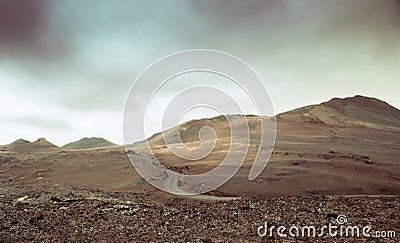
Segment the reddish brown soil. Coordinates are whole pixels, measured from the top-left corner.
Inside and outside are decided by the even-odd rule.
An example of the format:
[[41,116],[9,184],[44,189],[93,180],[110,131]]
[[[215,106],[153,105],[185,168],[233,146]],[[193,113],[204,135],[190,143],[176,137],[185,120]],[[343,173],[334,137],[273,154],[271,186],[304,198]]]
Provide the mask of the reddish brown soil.
[[301,237],[297,238],[279,237],[276,232],[272,236],[258,237],[257,228],[266,222],[277,227],[281,225],[288,227],[293,225],[299,227],[310,225],[319,228],[330,223],[337,225],[335,218],[343,213],[349,221],[346,225],[363,227],[370,224],[374,230],[396,231],[397,237],[373,240],[377,242],[398,242],[400,229],[400,197],[352,197],[348,198],[339,196],[300,196],[244,199],[226,202],[207,202],[177,198],[161,203],[147,194],[139,193],[106,192],[98,190],[61,186],[44,183],[40,186],[20,185],[13,183],[2,183],[0,194],[0,242],[29,241],[99,241],[206,242],[244,241],[249,242],[279,241],[286,240],[303,242],[335,242],[344,240],[351,242],[370,241],[371,238],[331,237],[326,234],[324,237]]

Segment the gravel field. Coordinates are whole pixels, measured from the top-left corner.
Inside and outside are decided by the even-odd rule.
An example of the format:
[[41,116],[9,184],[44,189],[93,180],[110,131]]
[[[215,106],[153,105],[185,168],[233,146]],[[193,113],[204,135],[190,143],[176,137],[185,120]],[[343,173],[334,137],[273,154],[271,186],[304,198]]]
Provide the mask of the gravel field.
[[[337,216],[345,215],[348,221],[346,225],[363,227],[370,225],[373,231],[380,230],[400,232],[400,197],[377,197],[305,196],[243,199],[231,201],[222,201],[214,202],[177,198],[161,203],[146,194],[110,192],[47,184],[39,186],[15,185],[10,183],[1,185],[0,200],[0,242],[29,241],[97,241],[180,242],[239,242],[289,241],[348,242],[371,241],[366,237],[355,238],[351,237],[342,238],[329,236],[327,230],[324,237],[279,237],[276,228],[272,236],[259,237],[256,230],[267,221],[269,225],[290,227],[315,226],[317,230],[330,223],[337,225]],[[399,242],[398,234],[395,238],[373,238],[378,242]]]

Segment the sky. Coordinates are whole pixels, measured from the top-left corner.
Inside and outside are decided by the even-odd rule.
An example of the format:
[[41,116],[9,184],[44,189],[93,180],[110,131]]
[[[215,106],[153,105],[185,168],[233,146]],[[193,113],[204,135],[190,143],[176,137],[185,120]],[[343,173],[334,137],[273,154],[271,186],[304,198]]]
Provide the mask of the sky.
[[[277,1],[252,0],[246,1],[219,0],[191,1],[152,1],[62,0],[58,1],[42,0],[0,0],[0,103],[2,107],[0,118],[0,144],[6,144],[20,138],[33,141],[43,136],[58,146],[85,137],[102,137],[119,144],[123,143],[122,125],[124,104],[130,88],[137,77],[145,68],[159,59],[176,52],[197,48],[218,50],[229,53],[243,60],[258,73],[268,90],[276,113],[282,112],[305,105],[320,103],[334,97],[347,97],[359,94],[381,99],[396,107],[400,107],[399,83],[400,69],[400,1],[390,0]],[[197,112],[193,117],[210,116],[207,112]]]

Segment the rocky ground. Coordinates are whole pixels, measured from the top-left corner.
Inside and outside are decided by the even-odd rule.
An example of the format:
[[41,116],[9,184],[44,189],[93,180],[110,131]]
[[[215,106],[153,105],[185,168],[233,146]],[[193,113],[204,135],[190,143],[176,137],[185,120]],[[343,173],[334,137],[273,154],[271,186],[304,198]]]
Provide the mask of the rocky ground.
[[396,231],[396,238],[373,238],[379,242],[400,242],[400,197],[361,197],[323,196],[301,196],[245,199],[213,202],[193,200],[184,198],[174,198],[162,203],[148,195],[129,192],[109,192],[50,184],[43,184],[39,187],[31,185],[17,185],[10,182],[1,184],[0,197],[0,242],[31,241],[118,241],[173,242],[235,242],[294,241],[317,241],[321,242],[356,241],[369,241],[371,238],[329,237],[326,232],[325,237],[306,238],[279,237],[276,230],[272,236],[259,237],[256,230],[266,222],[270,225],[289,227],[293,225],[298,227],[314,225],[317,229],[330,223],[338,225],[336,218],[340,215],[345,215],[348,221],[345,225],[372,226],[372,230]]

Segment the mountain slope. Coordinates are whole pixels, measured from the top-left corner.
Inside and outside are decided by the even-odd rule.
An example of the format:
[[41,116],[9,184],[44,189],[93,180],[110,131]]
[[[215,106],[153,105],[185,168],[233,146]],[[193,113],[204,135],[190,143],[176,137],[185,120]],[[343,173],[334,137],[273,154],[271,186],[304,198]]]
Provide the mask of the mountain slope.
[[71,143],[65,144],[67,145],[62,146],[62,148],[71,149],[84,149],[97,148],[112,147],[117,146],[117,145],[103,138],[98,138],[94,137],[90,138],[85,137],[77,141]]
[[294,121],[340,127],[351,127],[358,126],[387,131],[400,131],[400,110],[399,110],[383,101],[377,99],[357,95],[357,96],[346,98],[334,98],[327,102],[322,103],[318,105],[313,105],[300,108],[281,114],[277,117],[282,121],[285,120]]
[[[300,136],[342,138],[349,138],[356,137],[383,140],[387,139],[389,143],[395,143],[400,142],[399,131],[400,133],[400,111],[394,107],[381,100],[357,95],[357,96],[345,98],[335,98],[317,105],[312,105],[303,107],[277,115],[277,126],[280,136]],[[178,131],[181,139],[185,143],[199,143],[199,132],[203,127],[208,126],[213,128],[219,140],[230,140],[230,131],[228,121],[222,116],[207,119],[193,120],[180,124],[178,130],[176,126],[163,132],[166,139],[172,143],[179,143]],[[257,143],[260,136],[260,119],[268,119],[268,117],[261,117],[248,115],[246,118],[248,122],[251,135],[252,142]],[[161,146],[165,145],[164,139],[161,132],[147,139],[148,143],[153,146]],[[242,116],[239,115],[229,115],[233,120]]]

